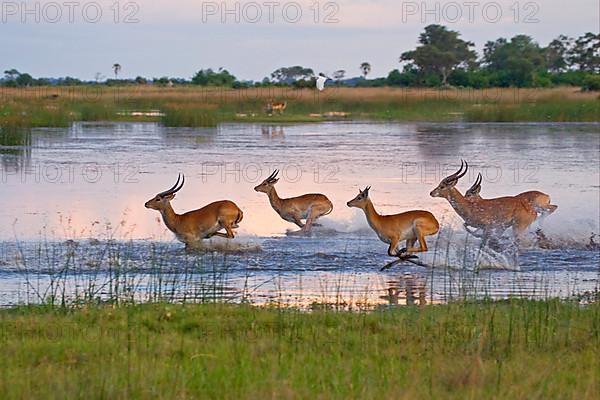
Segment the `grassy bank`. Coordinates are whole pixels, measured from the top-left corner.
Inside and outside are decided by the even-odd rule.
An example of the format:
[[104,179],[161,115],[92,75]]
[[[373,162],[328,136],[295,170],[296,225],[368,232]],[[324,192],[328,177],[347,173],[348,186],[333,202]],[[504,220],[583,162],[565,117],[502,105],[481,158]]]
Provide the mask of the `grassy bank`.
[[323,312],[303,313],[298,311],[223,305],[175,305],[153,304],[112,308],[108,306],[86,306],[74,309],[35,307],[21,307],[0,311],[1,356],[0,390],[3,398],[233,398],[511,398],[565,398],[596,399],[600,391],[600,306],[548,300],[543,302],[525,301],[416,307],[400,307],[367,313]]
[[[214,126],[221,122],[270,122],[283,123],[334,120],[361,120],[366,119],[399,121],[548,122],[583,122],[600,121],[600,99],[597,92],[581,92],[578,88],[568,87],[548,89],[520,89],[514,88],[477,90],[473,89],[363,88],[341,88],[331,87],[320,93],[314,89],[256,88],[235,90],[225,88],[136,86],[110,87],[106,86],[66,87],[0,88],[0,126],[62,127],[76,121],[159,121],[168,126]],[[267,115],[266,104],[271,101],[287,101],[287,108],[283,114]]]

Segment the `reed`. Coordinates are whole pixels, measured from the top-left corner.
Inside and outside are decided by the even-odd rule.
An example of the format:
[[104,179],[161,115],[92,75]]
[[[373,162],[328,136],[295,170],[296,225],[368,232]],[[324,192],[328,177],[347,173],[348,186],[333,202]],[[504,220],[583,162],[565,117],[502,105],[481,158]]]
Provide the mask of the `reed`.
[[[272,271],[266,279],[251,279],[254,272],[247,268],[241,276],[235,265],[249,265],[250,255],[233,251],[188,253],[167,242],[138,242],[127,239],[130,234],[126,225],[91,226],[89,235],[99,239],[75,240],[85,232],[74,232],[66,221],[63,235],[74,238],[59,242],[43,236],[36,242],[1,242],[0,263],[7,277],[18,275],[22,280],[20,305],[0,310],[0,355],[11,362],[0,363],[0,388],[4,398],[75,398],[84,393],[100,398],[312,398],[387,398],[391,397],[422,398],[595,398],[599,390],[597,349],[600,344],[600,299],[598,291],[558,299],[547,296],[542,278],[535,293],[522,293],[542,300],[510,298],[492,301],[477,271],[431,269],[429,286],[442,275],[446,299],[429,297],[419,282],[419,274],[401,274],[387,305],[370,305],[370,294],[378,287],[348,271],[336,275],[321,272],[315,288],[300,280],[298,293],[290,294],[281,272]],[[267,298],[255,296],[262,286],[271,284],[275,291]],[[443,263],[440,236],[431,251]],[[398,295],[413,306],[398,306]],[[473,261],[465,255],[464,265]]]
[[[412,88],[347,88],[331,87],[320,93],[313,89],[295,89],[279,87],[252,88],[235,90],[228,88],[208,88],[188,86],[170,88],[140,85],[116,87],[68,87],[33,88],[25,90],[2,88],[0,100],[0,126],[67,126],[74,121],[140,121],[159,121],[168,126],[213,126],[221,122],[239,121],[244,122],[305,122],[342,119],[351,120],[372,119],[404,121],[465,121],[488,122],[525,121],[532,122],[583,122],[600,121],[600,101],[597,94],[570,87],[546,89],[522,89],[512,88],[480,90],[453,88],[448,89]],[[266,104],[271,101],[287,101],[288,107],[283,114],[267,115]],[[159,111],[162,117],[143,111]]]

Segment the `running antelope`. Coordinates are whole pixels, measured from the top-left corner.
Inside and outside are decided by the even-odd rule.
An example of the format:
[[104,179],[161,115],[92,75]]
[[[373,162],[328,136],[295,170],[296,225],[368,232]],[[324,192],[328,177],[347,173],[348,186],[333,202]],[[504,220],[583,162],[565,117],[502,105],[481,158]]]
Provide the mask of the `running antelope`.
[[[395,257],[405,258],[409,257],[411,253],[424,252],[428,250],[425,237],[436,234],[439,229],[439,224],[433,214],[427,211],[420,210],[408,211],[403,213],[392,215],[381,215],[377,213],[369,197],[370,186],[363,190],[359,190],[359,194],[353,199],[347,202],[348,207],[355,207],[363,210],[370,226],[382,241],[389,244],[388,255]],[[405,239],[407,246],[397,251],[398,244]],[[419,247],[414,247],[417,239],[419,243]]]
[[[168,229],[176,235],[177,239],[186,244],[187,248],[199,243],[203,239],[207,239],[213,236],[218,236],[228,238],[234,238],[235,235],[233,229],[237,228],[243,217],[243,213],[233,201],[225,200],[211,203],[200,209],[181,214],[176,214],[171,206],[170,202],[184,185],[184,176],[180,175],[173,187],[163,192],[159,193],[153,198],[145,203],[146,208],[158,210],[161,214],[164,222]],[[227,233],[218,232],[223,228]]]
[[[551,204],[550,196],[540,191],[528,191],[519,194],[514,197],[523,199],[531,205],[540,216],[545,216],[554,212],[559,206]],[[465,194],[465,198],[482,199],[480,195],[482,178],[481,172],[479,173],[473,185]]]
[[459,179],[467,173],[468,163],[461,160],[461,167],[457,172],[443,179],[437,187],[429,194],[433,197],[441,197],[447,199],[456,212],[464,221],[466,226],[470,226],[482,230],[484,237],[489,237],[490,234],[499,236],[509,228],[512,228],[514,237],[520,238],[537,217],[535,209],[524,199],[516,197],[503,197],[488,199],[476,198],[472,196],[468,198],[462,195],[455,187]]
[[[309,232],[317,219],[332,212],[333,206],[330,200],[324,194],[307,194],[291,198],[283,199],[278,196],[275,186],[279,179],[277,177],[279,170],[275,170],[271,175],[260,184],[254,188],[255,191],[266,193],[273,208],[284,220],[294,223],[301,228],[302,232]],[[302,219],[307,220],[303,225]]]
[[274,111],[278,111],[280,115],[284,112],[287,107],[287,102],[271,102],[269,103],[268,103],[266,108],[269,115],[272,115]]

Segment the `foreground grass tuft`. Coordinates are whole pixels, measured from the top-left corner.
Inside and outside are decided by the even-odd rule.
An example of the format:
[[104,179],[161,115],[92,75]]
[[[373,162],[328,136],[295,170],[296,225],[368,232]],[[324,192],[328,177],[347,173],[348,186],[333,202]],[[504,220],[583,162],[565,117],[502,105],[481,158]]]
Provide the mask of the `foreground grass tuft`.
[[357,313],[324,311],[311,313],[237,305],[184,305],[150,304],[119,307],[85,306],[79,308],[21,307],[0,311],[1,356],[0,389],[3,398],[208,398],[457,398],[563,398],[596,399],[599,393],[600,365],[598,350],[600,343],[600,304],[584,306],[572,302],[515,300],[498,303],[464,304],[386,309],[368,313]]

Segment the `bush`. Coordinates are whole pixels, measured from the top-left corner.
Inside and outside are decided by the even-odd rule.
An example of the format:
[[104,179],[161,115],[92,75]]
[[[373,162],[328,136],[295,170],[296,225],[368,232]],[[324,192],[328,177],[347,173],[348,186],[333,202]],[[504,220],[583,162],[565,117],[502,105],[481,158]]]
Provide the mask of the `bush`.
[[585,79],[588,75],[583,71],[569,71],[565,72],[556,73],[551,75],[551,79],[554,85],[565,85],[578,86],[582,86]]
[[231,74],[226,70],[213,71],[210,67],[209,69],[203,70],[198,71],[191,80],[192,84],[203,86],[227,86],[231,87],[236,80],[237,80],[235,76]]
[[442,82],[441,77],[436,74],[428,74],[425,78],[424,84],[428,87],[438,87],[442,85]]
[[308,79],[301,79],[295,80],[292,84],[293,87],[298,89],[303,88],[311,88],[316,86],[316,78],[312,78]]
[[462,69],[457,69],[451,73],[448,79],[448,83],[453,86],[460,87],[483,88],[489,87],[489,77],[485,72],[481,71],[466,71]]
[[584,91],[600,91],[600,75],[589,75],[583,80],[582,89]]
[[553,81],[552,83],[551,77],[544,73],[535,73],[533,77],[533,86],[536,87],[549,87],[553,86]]
[[373,79],[362,79],[356,82],[356,87],[382,87],[386,86],[387,82],[387,78],[377,78]]

